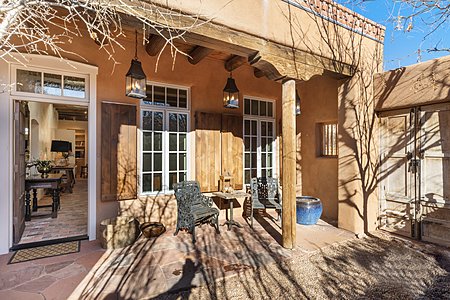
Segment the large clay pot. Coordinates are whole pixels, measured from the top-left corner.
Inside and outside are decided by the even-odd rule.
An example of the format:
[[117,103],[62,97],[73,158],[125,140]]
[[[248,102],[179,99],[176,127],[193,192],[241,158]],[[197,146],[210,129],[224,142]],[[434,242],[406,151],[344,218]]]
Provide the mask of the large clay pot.
[[314,197],[308,196],[301,196],[296,198],[296,207],[297,223],[304,225],[313,225],[317,223],[322,213],[323,208],[320,199]]

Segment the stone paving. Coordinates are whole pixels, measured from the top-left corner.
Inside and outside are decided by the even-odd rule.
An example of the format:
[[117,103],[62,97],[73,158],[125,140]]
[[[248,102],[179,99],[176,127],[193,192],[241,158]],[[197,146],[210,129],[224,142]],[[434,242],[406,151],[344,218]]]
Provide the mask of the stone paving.
[[172,229],[156,239],[149,239],[141,238],[132,246],[119,250],[107,251],[101,261],[90,271],[71,296],[70,299],[145,299],[173,293],[201,285],[209,285],[217,280],[234,276],[247,270],[270,264],[279,264],[298,255],[305,255],[318,250],[329,245],[345,241],[355,237],[352,233],[333,227],[322,221],[317,225],[311,226],[298,226],[297,248],[293,250],[287,250],[281,247],[279,242],[281,235],[278,225],[265,218],[255,222],[253,230],[248,226],[242,218],[237,219],[244,225],[242,229],[234,227],[231,231],[227,231],[225,227],[221,227],[221,234],[217,235],[212,227],[205,225],[197,229],[197,241],[194,247],[191,241],[191,236],[183,231],[174,237]]
[[75,288],[104,254],[105,250],[101,249],[99,242],[95,241],[90,242],[82,240],[80,252],[71,254],[47,258],[9,265],[7,264],[13,253],[0,256],[0,299],[6,299],[10,300],[17,299],[67,299]]
[[[61,208],[58,212],[57,218],[51,218],[51,208],[41,208],[36,212],[32,212],[32,220],[25,222],[25,229],[19,242],[21,244],[50,240],[67,237],[79,236],[87,234],[88,192],[86,179],[77,178],[76,183],[73,188],[73,193],[65,192],[60,194]],[[51,197],[47,195],[40,199],[38,205],[44,205],[53,203]]]
[[168,229],[166,233],[156,239],[140,238],[134,245],[121,249],[104,251],[98,242],[82,241],[80,252],[72,254],[10,265],[6,265],[12,254],[0,256],[0,299],[145,299],[173,293],[201,285],[210,285],[218,280],[235,276],[251,269],[270,264],[278,264],[299,255],[307,255],[328,246],[354,238],[352,233],[336,228],[322,221],[312,226],[297,225],[297,248],[291,251],[280,247],[281,233],[280,225],[267,218],[258,218],[252,230],[241,217],[237,217],[243,228],[233,227],[231,231],[222,226],[220,235],[217,235],[212,227],[204,225],[196,229],[197,243],[193,246],[190,233],[182,232],[173,237],[173,229]]

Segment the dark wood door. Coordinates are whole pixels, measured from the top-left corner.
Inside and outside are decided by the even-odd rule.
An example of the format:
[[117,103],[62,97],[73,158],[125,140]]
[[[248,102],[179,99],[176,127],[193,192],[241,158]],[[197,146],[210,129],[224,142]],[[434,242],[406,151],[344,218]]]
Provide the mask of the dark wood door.
[[25,146],[26,110],[26,102],[15,101],[14,106],[14,136],[15,140],[14,149],[14,192],[13,215],[13,241],[15,244],[19,242],[23,233],[25,226],[25,180],[26,174],[25,151]]
[[111,103],[102,102],[101,119],[101,146],[102,156],[101,181],[102,201],[112,201],[119,200],[136,199],[137,195],[137,129],[136,106]]

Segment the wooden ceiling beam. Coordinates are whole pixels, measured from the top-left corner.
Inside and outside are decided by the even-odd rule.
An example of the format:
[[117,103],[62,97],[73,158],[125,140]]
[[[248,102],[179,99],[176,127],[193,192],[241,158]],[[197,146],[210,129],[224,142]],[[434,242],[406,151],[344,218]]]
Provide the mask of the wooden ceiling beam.
[[191,64],[195,65],[205,58],[207,56],[212,52],[213,52],[213,49],[201,46],[196,46],[189,54],[188,60]]
[[151,56],[155,56],[160,53],[160,52],[166,44],[166,40],[160,35],[152,34],[151,33],[148,39],[148,42],[145,47],[147,54]]
[[264,77],[265,76],[265,72],[257,68],[254,68],[254,76],[258,78]]
[[234,70],[238,68],[247,62],[248,60],[246,57],[238,56],[239,55],[235,55],[233,56],[225,62],[225,68],[228,72],[232,72]]

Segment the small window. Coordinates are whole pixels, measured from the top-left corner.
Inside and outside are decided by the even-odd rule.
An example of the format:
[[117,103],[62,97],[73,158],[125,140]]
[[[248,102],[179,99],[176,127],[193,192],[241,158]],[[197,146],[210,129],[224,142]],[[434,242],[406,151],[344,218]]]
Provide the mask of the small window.
[[268,101],[245,98],[244,101],[244,113],[245,115],[249,115],[266,117],[273,117],[273,102]]
[[86,99],[86,78],[36,71],[32,71],[17,69],[16,72],[16,91],[21,92],[54,96],[59,96]]
[[155,85],[147,84],[146,89],[147,93],[147,97],[143,100],[143,104],[177,108],[183,108],[187,109],[187,89],[182,89]]
[[323,123],[319,125],[320,129],[320,156],[327,157],[336,157],[338,153],[337,150],[337,124],[335,123]]

